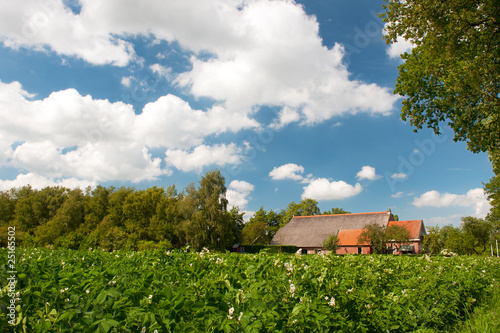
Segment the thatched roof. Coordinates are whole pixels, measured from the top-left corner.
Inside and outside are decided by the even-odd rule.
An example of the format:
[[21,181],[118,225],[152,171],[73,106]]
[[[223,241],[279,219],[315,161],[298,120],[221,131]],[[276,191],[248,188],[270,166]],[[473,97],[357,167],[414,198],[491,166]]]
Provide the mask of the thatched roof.
[[339,230],[348,229],[363,229],[366,225],[374,223],[385,227],[394,219],[390,210],[385,212],[348,214],[322,215],[308,216],[297,216],[292,218],[289,223],[280,229],[278,231],[273,238],[271,244],[276,245],[294,245],[300,248],[307,248],[312,247],[321,248],[323,241],[327,239],[330,234],[337,234]]

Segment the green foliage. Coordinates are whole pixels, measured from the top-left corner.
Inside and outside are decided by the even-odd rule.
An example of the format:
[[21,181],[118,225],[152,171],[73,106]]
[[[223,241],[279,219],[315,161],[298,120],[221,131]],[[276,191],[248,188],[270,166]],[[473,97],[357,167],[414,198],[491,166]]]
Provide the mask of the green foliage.
[[263,207],[259,207],[261,208],[250,218],[249,222],[245,224],[242,233],[241,238],[241,242],[247,244],[269,244],[276,232],[278,231],[282,214],[275,213],[272,209],[268,213]]
[[371,246],[375,253],[383,254],[389,252],[388,245],[390,244],[392,248],[398,249],[410,240],[410,236],[409,232],[405,227],[397,225],[393,225],[386,227],[375,223],[364,226],[362,234],[361,232],[357,240],[359,244],[366,243],[370,243]]
[[[500,292],[500,262],[495,258],[467,257],[347,256],[323,255],[211,253],[207,250],[192,252],[186,249],[170,251],[160,250],[138,252],[128,251],[105,252],[98,250],[89,251],[25,249],[18,248],[17,255],[16,291],[19,295],[16,326],[12,327],[7,322],[4,311],[0,311],[0,330],[10,332],[165,332],[369,332],[377,333],[396,332],[453,332],[455,327]],[[11,300],[5,287],[0,294],[0,307],[4,308]],[[0,249],[0,269],[7,270],[7,249]]]
[[323,215],[327,215],[344,214],[348,214],[352,213],[341,208],[333,208],[328,211],[325,211],[321,214]]
[[489,157],[493,167],[493,171],[495,175],[490,179],[488,183],[484,184],[484,190],[488,197],[491,207],[490,213],[488,214],[487,219],[495,225],[496,225],[496,233],[500,232],[500,152],[497,148],[497,150],[491,150],[489,153]]
[[445,241],[442,236],[440,230],[439,226],[431,226],[427,227],[427,234],[424,238],[422,245],[423,249],[424,249],[431,254],[437,254],[441,252],[445,247]]
[[487,252],[487,246],[490,242],[490,237],[493,227],[491,223],[483,219],[468,216],[462,218],[462,223],[461,227],[462,231],[465,235],[465,237],[471,240],[469,246],[473,252],[477,254]]
[[249,245],[241,245],[244,249],[245,253],[258,253],[262,251],[262,252],[271,253],[296,253],[298,249],[296,246],[292,246],[288,245],[284,246],[278,245],[262,245],[253,244]]
[[500,290],[495,290],[492,294],[491,298],[484,304],[470,312],[466,321],[460,324],[455,331],[457,333],[495,333],[500,332],[500,322],[498,315],[500,312]]
[[298,204],[292,201],[285,210],[280,213],[281,217],[280,226],[284,226],[295,216],[301,216],[320,215],[320,210],[318,206],[318,202],[316,200],[307,198],[309,199],[304,199],[298,203]]
[[408,229],[407,229],[403,226],[395,225],[391,225],[386,228],[385,232],[386,238],[387,236],[388,243],[390,243],[392,248],[396,248],[398,249],[403,245],[409,242],[410,240],[410,235]]
[[370,243],[373,250],[377,253],[387,253],[387,245],[390,239],[386,236],[386,227],[374,223],[373,224],[369,224],[364,227],[362,232],[359,236],[357,240],[359,244],[366,243]]
[[402,55],[403,62],[400,66],[395,92],[404,97],[401,117],[415,127],[415,131],[425,126],[432,129],[437,135],[442,132],[441,127],[446,123],[454,132],[454,141],[467,141],[467,148],[473,152],[489,152],[495,175],[484,187],[492,204],[490,216],[496,221],[500,220],[500,165],[499,160],[500,136],[500,3],[496,0],[465,1],[459,0],[444,1],[438,0],[405,1],[397,0],[386,0],[385,12],[381,15],[387,23],[385,30],[387,43],[394,43],[403,38],[414,43],[415,47],[410,52]]
[[[156,186],[142,190],[126,187],[119,188],[98,186],[93,190],[89,188],[84,192],[79,189],[70,189],[59,187],[48,187],[41,190],[34,190],[29,186],[0,192],[0,232],[10,226],[16,226],[16,240],[19,245],[30,246],[78,249],[101,248],[106,250],[129,249],[133,250],[163,247],[181,247],[191,242],[196,248],[207,247],[223,250],[230,248],[239,238],[244,225],[243,216],[236,207],[228,211],[227,206],[225,181],[220,172],[216,170],[207,173],[201,180],[198,189],[192,183],[180,195],[173,184],[165,190]],[[5,232],[1,234],[0,245],[6,246]]]
[[445,1],[436,0],[408,1],[387,0],[386,11],[382,16],[388,24],[385,37],[388,43],[396,42],[398,38],[404,38],[416,44],[411,52],[401,56],[405,61],[400,67],[395,92],[404,97],[402,112],[403,120],[409,119],[411,124],[419,129],[425,125],[438,133],[444,121],[455,131],[455,140],[467,141],[468,147],[472,152],[498,150],[500,141],[500,99],[499,95],[500,69],[499,63],[500,59],[500,5],[497,0],[463,1],[459,0]]
[[323,242],[322,247],[327,249],[328,251],[335,254],[338,246],[338,239],[337,234],[330,234],[327,239]]
[[422,245],[430,254],[437,254],[446,249],[457,254],[485,254],[489,253],[489,245],[494,243],[495,237],[497,236],[494,222],[487,220],[468,216],[462,218],[462,223],[460,228],[449,225],[441,227],[427,227],[427,236],[425,237]]

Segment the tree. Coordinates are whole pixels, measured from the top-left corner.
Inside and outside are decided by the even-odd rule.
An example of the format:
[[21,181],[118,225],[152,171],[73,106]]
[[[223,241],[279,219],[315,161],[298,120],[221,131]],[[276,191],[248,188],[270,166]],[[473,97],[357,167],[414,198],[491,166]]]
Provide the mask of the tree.
[[10,224],[14,218],[15,206],[15,199],[13,191],[0,191],[0,225],[6,226]]
[[445,240],[445,249],[461,255],[466,254],[472,254],[473,250],[473,241],[469,235],[468,237],[464,234],[460,228],[449,225],[442,227],[441,231]]
[[336,233],[332,233],[334,234],[329,235],[327,239],[322,243],[322,247],[327,249],[328,251],[335,254],[338,246],[338,236]]
[[431,254],[435,254],[439,253],[444,249],[445,243],[442,236],[440,228],[437,226],[431,226],[427,227],[427,234],[424,239],[422,243],[423,248]]
[[292,201],[287,207],[286,209],[281,212],[281,219],[280,226],[284,226],[295,216],[303,216],[318,215],[321,213],[317,201],[313,199],[308,198],[300,201],[298,204]]
[[231,247],[234,240],[230,218],[227,212],[227,208],[228,202],[226,198],[226,191],[225,180],[219,170],[214,170],[206,173],[201,179],[199,183],[199,188],[195,190],[192,185],[187,188],[188,194],[185,209],[192,212],[185,226],[187,241],[192,244],[195,248],[200,249],[203,247],[216,248],[227,248]]
[[409,242],[410,238],[410,234],[408,230],[408,229],[403,226],[397,225],[391,225],[386,228],[386,229],[385,233],[388,240],[388,243],[390,243],[392,247],[398,249],[403,245]]
[[243,228],[241,238],[242,244],[249,245],[256,244],[260,245],[269,244],[270,240],[268,234],[268,228],[265,222],[259,221],[255,221],[246,224]]
[[[249,222],[245,224],[242,233],[242,244],[269,244],[272,239],[278,230],[280,226],[280,221],[282,221],[282,214],[279,214],[271,210],[268,212],[261,206],[259,210],[250,218]],[[293,205],[297,205],[294,202]]]
[[419,130],[425,125],[439,135],[443,121],[447,121],[454,132],[456,141],[467,141],[468,149],[474,152],[498,150],[500,142],[500,3],[495,0],[478,0],[472,1],[452,0],[448,1],[434,0],[408,1],[396,0],[385,0],[389,3],[383,7],[387,10],[381,15],[388,24],[385,38],[388,43],[393,43],[402,38],[410,41],[415,45],[411,52],[401,55],[405,62],[399,66],[399,75],[394,92],[403,96],[402,120],[409,119],[411,124]]
[[[241,240],[242,232],[244,228],[245,224],[243,219],[245,213],[239,211],[239,207],[233,207],[226,213],[228,220],[228,225],[232,238],[226,237],[225,242],[226,248]],[[222,244],[218,244],[218,248],[222,249]]]
[[467,148],[473,152],[488,152],[495,176],[483,186],[492,204],[491,215],[496,221],[500,220],[500,36],[500,2],[496,0],[476,0],[472,1],[454,0],[447,1],[435,0],[407,1],[399,0],[385,0],[389,3],[383,7],[387,10],[381,15],[387,23],[385,40],[389,43],[394,43],[403,38],[412,42],[414,46],[410,53],[403,54],[404,63],[399,66],[399,75],[394,92],[404,97],[401,117],[415,127],[415,131],[425,126],[434,130],[439,135],[444,122],[454,131],[454,141],[467,141]]
[[462,222],[461,227],[463,233],[466,239],[469,240],[469,251],[473,252],[477,254],[483,253],[487,252],[487,246],[489,245],[490,241],[491,234],[493,230],[493,225],[489,222],[483,219],[468,216],[461,218]]
[[333,208],[328,211],[325,211],[321,214],[324,215],[328,215],[345,214],[350,214],[352,213],[341,208]]
[[488,183],[484,184],[484,190],[487,195],[490,202],[491,208],[490,212],[486,218],[494,224],[496,224],[500,229],[500,153],[497,149],[497,151],[489,151],[489,157],[493,167],[493,171],[495,175],[490,179]]
[[357,240],[359,244],[366,243],[370,243],[373,249],[377,253],[387,253],[387,245],[389,240],[386,234],[386,227],[373,223],[365,226],[362,232],[359,236]]

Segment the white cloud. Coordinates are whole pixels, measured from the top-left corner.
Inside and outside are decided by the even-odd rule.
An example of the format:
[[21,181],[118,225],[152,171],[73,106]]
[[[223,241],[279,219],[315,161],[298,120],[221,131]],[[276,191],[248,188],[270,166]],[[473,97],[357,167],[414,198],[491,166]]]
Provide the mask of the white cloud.
[[390,196],[394,198],[399,198],[403,196],[404,196],[404,192],[398,192],[392,195]]
[[475,216],[480,217],[485,217],[488,213],[491,207],[482,188],[477,188],[468,191],[466,194],[462,195],[446,193],[442,194],[437,191],[429,191],[423,194],[419,197],[414,198],[413,205],[417,207],[450,207],[454,206],[471,207],[475,209]]
[[121,82],[122,85],[126,87],[130,88],[132,81],[132,77],[128,76],[129,77],[122,77]]
[[[189,149],[202,144],[205,136],[256,125],[254,121],[236,114],[230,114],[222,106],[215,106],[207,111],[194,110],[180,98],[170,95],[162,97],[155,102],[146,105],[141,114],[136,115],[132,106],[121,102],[112,103],[107,100],[97,100],[88,95],[82,97],[74,88],[52,93],[47,98],[38,100],[24,90],[18,82],[8,84],[0,82],[0,165],[22,169],[28,172],[50,178],[75,178],[98,182],[118,180],[138,182],[144,180],[153,180],[171,172],[161,167],[161,158],[151,156],[149,149],[153,147],[169,149],[170,161],[174,166],[182,165],[182,161],[175,160],[176,148]],[[205,151],[212,152],[221,161],[216,161],[214,156],[209,156],[199,165],[237,163],[241,160],[235,145],[213,147],[201,146],[192,155],[187,153],[190,163],[182,168],[198,169],[195,162],[196,156]],[[229,156],[219,156],[224,152],[228,152]]]
[[229,188],[242,193],[248,193],[252,192],[255,188],[255,186],[245,181],[234,180],[230,183]]
[[97,183],[83,180],[79,180],[75,178],[60,179],[56,180],[52,178],[47,178],[37,174],[31,173],[21,174],[17,175],[16,179],[12,180],[0,180],[0,191],[5,191],[14,188],[19,188],[29,184],[34,189],[41,189],[50,186],[59,186],[69,188],[81,188],[82,190],[88,187],[88,186],[95,187]]
[[274,167],[272,171],[269,174],[270,177],[275,180],[282,180],[287,179],[298,180],[302,180],[303,178],[302,173],[304,173],[304,169],[303,167],[293,163],[289,163],[278,167]]
[[241,163],[243,158],[241,154],[241,149],[237,147],[234,143],[228,145],[222,144],[214,146],[201,145],[196,147],[190,152],[178,149],[168,149],[166,152],[166,161],[168,166],[172,166],[182,171],[187,172],[193,171],[200,172],[203,167],[211,165],[224,166],[228,164],[236,165]]
[[[390,58],[400,58],[401,55],[406,52],[410,52],[415,46],[415,44],[414,44],[402,37],[398,37],[396,42],[389,45],[387,52]],[[384,33],[388,33],[385,31],[389,24],[391,23],[386,23],[384,27]]]
[[409,177],[405,174],[403,173],[396,173],[390,176],[392,177],[390,178],[395,179],[405,179]]
[[157,74],[161,77],[170,80],[172,77],[172,70],[170,67],[166,67],[159,64],[154,64],[149,67],[153,72]]
[[255,189],[255,186],[245,181],[233,180],[229,185],[226,193],[226,197],[229,203],[229,207],[238,207],[241,209],[247,206],[249,198],[250,193]]
[[81,15],[76,15],[65,7],[62,0],[45,1],[33,0],[26,0],[21,2],[3,2],[0,6],[0,40],[5,46],[13,48],[26,47],[33,48],[40,51],[51,50],[58,54],[66,56],[73,56],[84,60],[92,64],[99,65],[110,64],[118,66],[125,66],[135,55],[131,44],[118,37],[112,35],[112,31],[100,29],[89,22],[87,15],[95,15],[84,8]]
[[356,178],[359,180],[367,179],[368,180],[376,180],[382,177],[382,176],[376,174],[376,171],[374,167],[368,166],[363,166],[361,170],[357,173]]
[[277,119],[270,125],[270,128],[279,129],[293,122],[298,122],[300,119],[300,113],[295,109],[286,106],[281,109]]
[[449,216],[441,217],[433,217],[425,220],[424,222],[426,226],[437,226],[441,227],[447,225],[452,225],[456,227],[460,226],[460,222],[462,215],[458,214],[454,214]]
[[358,183],[353,186],[343,181],[333,181],[331,182],[327,179],[323,178],[319,178],[314,180],[308,185],[304,187],[304,191],[302,195],[302,199],[311,198],[319,201],[328,200],[340,200],[358,195],[362,190],[362,186]]
[[[176,83],[189,90],[194,97],[205,96],[219,101],[230,111],[249,114],[255,106],[270,105],[295,109],[308,125],[347,113],[390,114],[398,98],[388,88],[351,79],[344,60],[345,50],[341,44],[336,44],[331,48],[324,47],[319,32],[319,25],[315,17],[307,15],[303,7],[293,1],[233,0],[136,1],[106,0],[81,0],[82,10],[76,15],[64,6],[62,0],[42,2],[38,0],[27,0],[0,5],[0,40],[8,47],[28,47],[37,50],[52,50],[60,55],[77,57],[95,65],[107,64],[124,66],[134,59],[140,62],[127,38],[134,37],[151,36],[157,41],[177,42],[187,53],[192,53],[190,70],[177,76]],[[289,113],[287,117],[283,114],[276,126],[284,126],[298,117]],[[154,63],[152,70],[169,76],[169,70]]]
[[224,34],[227,41],[240,38],[246,42],[219,45],[209,50],[216,56],[208,60],[192,57],[193,67],[191,71],[179,75],[177,82],[182,86],[188,87],[193,95],[211,97],[218,100],[225,100],[229,109],[236,110],[243,110],[255,105],[284,105],[299,110],[307,123],[317,123],[341,114],[363,112],[385,114],[390,113],[398,97],[391,94],[390,89],[350,79],[348,69],[343,65],[344,49],[339,43],[330,49],[323,46],[319,34],[319,25],[314,17],[307,16],[302,7],[291,2],[259,1],[251,1],[245,8],[237,13],[238,22],[231,16],[228,21],[232,24]]
[[397,42],[392,44],[391,43],[389,47],[387,50],[387,54],[392,58],[400,58],[401,54],[403,54],[406,52],[410,52],[413,48],[415,45],[409,41],[404,39],[398,38]]
[[160,97],[157,101],[147,104],[144,108],[142,114],[136,117],[135,122],[135,136],[143,138],[145,144],[152,147],[165,146],[172,148],[189,148],[202,143],[204,138],[208,135],[231,131],[236,132],[245,128],[253,128],[258,127],[258,123],[244,115],[230,112],[220,105],[216,105],[207,111],[193,110],[188,103],[176,96],[170,95]]

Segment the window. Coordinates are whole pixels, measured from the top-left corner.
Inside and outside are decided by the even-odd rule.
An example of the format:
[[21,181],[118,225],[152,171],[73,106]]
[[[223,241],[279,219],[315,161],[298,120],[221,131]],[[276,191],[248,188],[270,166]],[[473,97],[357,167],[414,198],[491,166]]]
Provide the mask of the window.
[[307,249],[302,249],[301,253],[304,254],[308,254],[308,253]]
[[321,254],[322,252],[322,250],[321,249],[317,249],[316,252],[317,254]]
[[362,247],[360,246],[358,246],[358,254],[362,254]]

